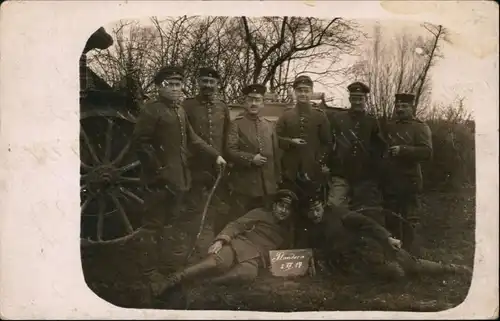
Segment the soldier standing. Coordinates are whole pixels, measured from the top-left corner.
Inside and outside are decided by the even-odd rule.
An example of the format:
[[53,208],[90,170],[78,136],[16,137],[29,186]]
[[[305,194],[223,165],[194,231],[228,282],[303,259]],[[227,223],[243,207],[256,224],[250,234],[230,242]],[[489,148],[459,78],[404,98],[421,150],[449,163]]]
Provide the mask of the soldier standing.
[[253,208],[268,206],[271,198],[276,192],[280,177],[280,163],[278,142],[273,123],[258,114],[264,106],[264,95],[266,91],[266,87],[260,84],[253,84],[243,88],[246,110],[232,122],[228,136],[227,148],[228,160],[234,163],[229,178],[231,192],[229,215],[218,215],[213,232],[218,233],[227,223],[240,217]]
[[322,182],[325,176],[327,156],[332,148],[332,137],[330,131],[330,125],[324,110],[311,107],[311,99],[313,91],[313,83],[310,77],[302,75],[295,79],[293,86],[297,102],[295,107],[287,109],[277,121],[276,130],[279,140],[279,144],[283,152],[282,160],[283,186],[294,191],[299,198],[299,204],[321,197]]
[[159,276],[159,257],[164,226],[173,223],[178,223],[181,218],[179,214],[179,208],[185,192],[190,189],[191,175],[187,163],[187,151],[189,145],[205,153],[216,165],[224,165],[225,161],[217,150],[205,143],[193,130],[181,105],[182,99],[183,69],[172,66],[163,68],[155,75],[154,82],[158,90],[158,99],[144,106],[143,110],[138,118],[133,134],[133,138],[142,167],[141,179],[148,193],[145,197],[143,223],[141,230],[141,242],[138,242],[141,256],[139,264],[144,275],[152,286],[152,293]]
[[[225,157],[224,153],[230,121],[230,115],[228,107],[224,102],[217,98],[217,93],[220,77],[218,73],[215,69],[206,67],[198,69],[198,79],[199,93],[196,97],[190,98],[185,100],[183,105],[189,121],[197,135]],[[200,208],[204,203],[203,195],[205,190],[210,190],[214,184],[218,174],[215,164],[210,160],[210,156],[200,151],[193,151],[189,160],[189,164],[192,175],[192,185],[190,190],[186,196],[186,200],[189,204],[188,207],[194,222],[199,222],[198,216],[201,212]],[[217,215],[213,210],[222,208],[221,204],[225,201],[224,191],[226,191],[225,186],[219,185],[214,195],[210,209],[211,214],[208,218],[213,219],[212,215]]]
[[331,177],[329,183],[328,203],[331,205],[358,208],[364,206],[373,206],[380,197],[376,173],[385,146],[380,135],[377,119],[366,112],[367,95],[370,91],[369,87],[360,82],[355,82],[347,86],[351,108],[347,109],[338,109],[328,112],[330,122],[335,139],[335,149],[331,156],[329,164],[331,171]]
[[395,115],[393,120],[388,123],[384,131],[389,148],[383,160],[383,168],[381,180],[385,207],[401,215],[406,220],[402,222],[391,218],[387,218],[387,227],[402,241],[404,249],[416,254],[420,251],[414,242],[415,236],[415,229],[419,221],[417,213],[418,201],[418,195],[421,191],[423,182],[420,162],[431,159],[433,151],[431,130],[427,124],[415,118],[413,112],[415,95],[401,93],[395,95]]

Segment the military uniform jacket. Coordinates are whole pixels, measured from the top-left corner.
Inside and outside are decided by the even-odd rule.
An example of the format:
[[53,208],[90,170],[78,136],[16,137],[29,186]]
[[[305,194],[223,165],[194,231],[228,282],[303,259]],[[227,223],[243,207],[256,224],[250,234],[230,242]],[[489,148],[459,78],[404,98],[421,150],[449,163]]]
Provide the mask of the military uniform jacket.
[[133,134],[133,141],[142,165],[141,181],[146,185],[165,184],[173,191],[188,191],[191,183],[191,175],[187,163],[188,149],[189,145],[203,152],[210,157],[213,163],[219,154],[215,149],[204,142],[193,130],[182,107],[169,106],[161,99],[145,105],[138,118]]
[[[230,126],[227,144],[227,152],[228,158],[234,165],[229,176],[229,182],[231,189],[247,196],[256,197],[275,194],[280,178],[280,154],[277,137],[274,128],[274,124],[263,117],[254,117],[245,113],[245,114],[237,116]],[[253,158],[258,153],[267,158],[267,162],[261,166],[257,166],[252,163]]]
[[388,188],[392,188],[397,189],[401,192],[415,193],[421,191],[423,183],[421,167],[420,162],[432,159],[433,150],[431,130],[428,125],[418,120],[394,120],[388,123],[385,129],[386,140],[390,146],[402,146],[399,155],[395,156],[385,155],[383,160],[384,164],[382,174],[383,183]]
[[[219,100],[209,101],[200,96],[187,99],[183,102],[183,106],[187,115],[189,121],[193,129],[199,137],[223,155],[230,123],[230,117],[229,110],[226,104]],[[190,168],[195,171],[200,170],[206,170],[215,171],[215,163],[204,153],[193,149],[190,159],[189,157]]]
[[[282,164],[283,176],[291,180],[295,180],[298,172],[307,173],[310,179],[317,181],[322,178],[321,165],[325,163],[332,148],[332,139],[330,131],[330,124],[324,111],[316,108],[300,108],[297,106],[294,108],[287,109],[277,121],[276,128],[280,146],[283,151]],[[302,138],[308,143],[304,145],[296,145],[290,142],[292,138]]]
[[260,258],[265,267],[268,265],[268,255],[270,250],[278,250],[289,246],[290,238],[290,226],[288,222],[281,222],[277,221],[271,212],[263,208],[258,208],[250,211],[245,215],[230,223],[217,235],[216,240],[221,240],[230,245],[234,250],[236,256],[236,260],[240,263],[256,258]]
[[373,173],[376,173],[383,151],[385,147],[381,138],[378,123],[375,117],[364,112],[358,113],[348,109],[343,110],[329,111],[328,114],[332,132],[335,142],[335,148],[328,162],[332,175],[340,176],[345,178],[352,183],[358,182],[367,179],[373,179]]
[[391,235],[385,228],[369,217],[359,213],[343,208],[337,208],[326,207],[323,221],[317,224],[314,224],[308,229],[309,241],[312,247],[321,251],[325,258],[338,266],[351,270],[356,270],[362,266],[368,264],[382,264],[392,252],[388,239]]

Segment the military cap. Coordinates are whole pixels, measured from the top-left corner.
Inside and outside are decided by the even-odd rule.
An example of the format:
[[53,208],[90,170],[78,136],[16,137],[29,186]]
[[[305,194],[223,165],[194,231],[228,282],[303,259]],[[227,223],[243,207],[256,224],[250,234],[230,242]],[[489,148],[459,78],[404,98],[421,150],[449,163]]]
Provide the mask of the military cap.
[[211,77],[216,79],[220,79],[220,76],[216,70],[210,67],[203,67],[198,70],[198,77]]
[[414,94],[406,93],[399,93],[395,95],[396,104],[397,103],[408,103],[413,104],[415,100],[415,96]]
[[368,86],[361,82],[355,82],[351,84],[347,87],[347,88],[350,93],[353,93],[366,94],[370,93],[370,89]]
[[101,27],[93,33],[89,38],[85,46],[84,51],[87,52],[94,49],[106,49],[111,46],[114,42],[112,36],[106,32],[106,30],[102,27]]
[[244,88],[243,89],[243,94],[246,95],[247,95],[251,93],[255,93],[259,94],[264,95],[266,91],[266,87],[264,85],[260,84],[252,84],[250,85],[249,85]]
[[313,83],[312,79],[308,76],[304,75],[297,76],[293,83],[293,88],[295,88],[299,85],[306,85],[310,87],[313,87]]
[[158,85],[161,84],[164,80],[169,79],[176,79],[183,80],[184,74],[184,72],[182,68],[177,66],[167,66],[162,68],[161,68],[155,76],[154,79],[154,83]]
[[275,200],[278,200],[286,197],[292,199],[292,201],[297,201],[298,199],[298,198],[295,193],[290,190],[286,189],[281,189],[277,191],[274,197]]
[[322,206],[323,204],[324,203],[320,200],[316,198],[310,198],[309,201],[309,207],[312,208],[319,207],[317,206]]

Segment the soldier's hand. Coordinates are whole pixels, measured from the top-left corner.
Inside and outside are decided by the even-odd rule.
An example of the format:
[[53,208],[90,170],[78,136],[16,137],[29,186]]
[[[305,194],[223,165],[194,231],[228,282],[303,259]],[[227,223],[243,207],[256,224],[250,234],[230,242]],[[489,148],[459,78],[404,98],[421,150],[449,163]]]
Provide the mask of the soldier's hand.
[[218,156],[216,160],[216,164],[220,166],[225,166],[227,163],[223,157],[219,156]]
[[261,155],[262,154],[259,154],[255,155],[252,161],[254,165],[260,166],[264,165],[267,161],[267,158]]
[[297,145],[303,145],[307,143],[304,139],[298,138],[292,138],[291,142],[292,140],[292,144],[293,143]]
[[393,146],[389,148],[389,152],[392,156],[396,156],[400,153],[401,147],[399,146]]
[[389,238],[389,242],[392,247],[396,250],[402,249],[401,248],[402,244],[400,240],[390,237]]
[[330,172],[330,169],[325,165],[323,165],[322,168],[322,173],[326,174]]
[[217,254],[221,249],[223,245],[223,242],[219,240],[215,242],[209,247],[208,252],[210,254]]

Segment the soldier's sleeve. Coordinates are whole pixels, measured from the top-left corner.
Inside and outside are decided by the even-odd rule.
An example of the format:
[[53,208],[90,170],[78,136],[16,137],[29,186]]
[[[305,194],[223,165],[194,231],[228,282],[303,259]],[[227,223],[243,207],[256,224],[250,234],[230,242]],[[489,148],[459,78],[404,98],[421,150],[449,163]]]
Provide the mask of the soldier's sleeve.
[[338,166],[339,162],[339,160],[337,154],[337,148],[338,144],[337,131],[341,131],[340,130],[337,123],[336,116],[334,111],[328,111],[327,114],[330,127],[330,133],[332,141],[330,152],[326,155],[327,159],[326,161],[327,165],[330,169],[330,170],[334,170],[334,168]]
[[433,152],[432,138],[432,134],[430,129],[428,125],[424,123],[417,123],[412,126],[414,138],[414,146],[406,145],[401,146],[400,156],[410,158],[417,161],[423,161],[431,159]]
[[329,125],[329,130],[332,141],[332,150],[335,150],[336,144],[336,126],[335,115],[333,111],[325,111],[325,113],[326,113]]
[[247,213],[243,216],[227,224],[219,234],[215,237],[215,241],[220,240],[228,243],[237,236],[245,232],[246,230],[251,229],[254,224],[259,220],[260,216],[259,209],[255,209]]
[[224,109],[223,136],[223,145],[221,145],[225,148],[227,146],[228,136],[230,128],[231,123],[229,107],[224,102]]
[[370,145],[369,143],[371,157],[373,160],[372,166],[373,164],[375,172],[379,169],[380,163],[384,153],[389,147],[384,138],[379,120],[373,115],[373,122],[371,134],[370,139]]
[[183,101],[182,106],[186,114],[187,118],[190,122],[192,121],[191,112],[191,98],[187,98],[187,99]]
[[155,149],[152,145],[159,117],[153,105],[146,105],[141,111],[137,119],[132,135],[132,148],[136,153],[140,162],[145,166],[160,166]]
[[276,131],[278,138],[279,143],[279,147],[284,150],[286,150],[293,146],[292,139],[292,138],[286,136],[286,114],[282,114],[277,121],[276,126]]
[[236,164],[248,167],[252,166],[252,161],[255,155],[247,152],[241,151],[239,147],[239,141],[240,141],[238,124],[236,122],[232,122],[229,127],[229,130],[227,140],[227,144],[226,151],[229,159]]
[[330,121],[329,121],[325,112],[321,111],[319,114],[320,120],[319,136],[322,144],[321,153],[319,162],[324,165],[329,158],[333,150],[333,144],[331,126]]
[[273,128],[272,134],[272,138],[271,136],[273,146],[274,162],[275,174],[277,179],[277,183],[280,184],[282,180],[281,163],[281,159],[282,155],[281,154],[281,150],[279,147],[279,143],[275,128]]
[[350,211],[342,216],[342,223],[345,227],[362,235],[370,236],[378,241],[382,244],[388,243],[388,239],[392,234],[389,232],[375,220],[362,214],[352,211]]
[[188,142],[194,147],[202,152],[203,152],[211,156],[215,159],[219,156],[220,156],[220,153],[214,148],[208,144],[201,138],[196,134],[191,125],[186,113],[185,114],[186,133],[188,141]]

